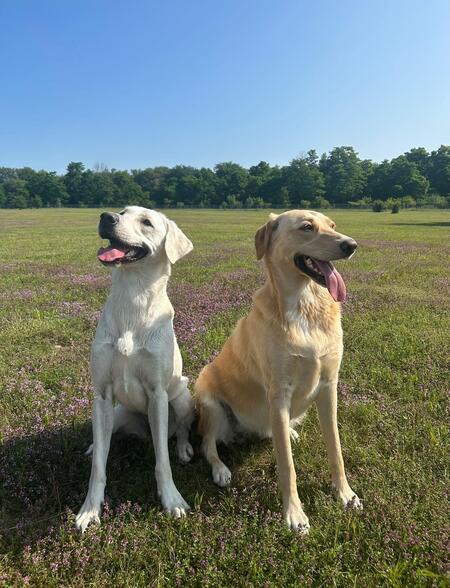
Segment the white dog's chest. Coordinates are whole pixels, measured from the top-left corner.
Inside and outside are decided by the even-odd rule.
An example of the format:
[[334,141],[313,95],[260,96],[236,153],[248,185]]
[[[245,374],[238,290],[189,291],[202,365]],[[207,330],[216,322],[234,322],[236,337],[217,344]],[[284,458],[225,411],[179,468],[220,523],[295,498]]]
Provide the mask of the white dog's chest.
[[129,410],[147,414],[148,397],[142,382],[142,376],[139,372],[137,364],[139,360],[139,352],[129,356],[123,354],[116,349],[113,356],[112,369],[113,391],[115,399]]
[[115,344],[111,360],[111,372],[114,397],[121,404],[130,410],[144,414],[148,413],[148,399],[154,388],[160,385],[165,389],[170,400],[174,392],[171,385],[174,372],[173,358],[168,354],[162,354],[157,345],[152,353],[152,348],[148,349],[140,346],[136,341],[129,337],[120,337]]

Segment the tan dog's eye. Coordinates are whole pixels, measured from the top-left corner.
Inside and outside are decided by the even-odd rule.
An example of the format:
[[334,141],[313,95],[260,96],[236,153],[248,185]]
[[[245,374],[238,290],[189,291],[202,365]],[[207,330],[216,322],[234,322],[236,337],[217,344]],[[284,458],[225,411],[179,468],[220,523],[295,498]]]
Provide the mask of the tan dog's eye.
[[311,223],[307,223],[307,224],[301,226],[300,229],[300,230],[307,231],[312,231],[314,227],[313,226]]
[[145,219],[141,222],[146,226],[153,227],[153,226],[150,220],[149,219]]

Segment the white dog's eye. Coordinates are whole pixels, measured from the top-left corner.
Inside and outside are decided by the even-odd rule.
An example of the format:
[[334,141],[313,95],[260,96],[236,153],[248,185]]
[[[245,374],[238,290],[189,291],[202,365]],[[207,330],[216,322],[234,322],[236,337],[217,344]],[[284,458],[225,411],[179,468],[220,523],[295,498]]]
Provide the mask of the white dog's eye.
[[312,224],[308,223],[309,224],[302,225],[300,228],[300,230],[308,231],[312,231],[314,227],[313,226]]
[[145,219],[141,222],[146,226],[153,227],[153,226],[150,220],[149,219]]

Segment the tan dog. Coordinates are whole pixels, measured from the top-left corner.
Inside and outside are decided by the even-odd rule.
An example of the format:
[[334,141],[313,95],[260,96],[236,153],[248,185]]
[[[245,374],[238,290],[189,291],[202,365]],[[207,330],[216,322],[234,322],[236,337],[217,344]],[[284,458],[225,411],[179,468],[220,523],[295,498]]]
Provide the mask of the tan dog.
[[200,415],[199,430],[203,438],[202,449],[212,468],[213,480],[220,486],[228,485],[232,474],[218,456],[216,442],[230,443],[235,432],[251,432],[263,437],[273,437],[280,486],[282,494],[284,519],[290,528],[307,532],[310,526],[297,493],[296,477],[291,448],[291,439],[299,438],[294,428],[301,420],[312,402],[316,403],[330,463],[333,484],[344,505],[361,508],[360,501],[347,482],[341,450],[337,421],[337,383],[343,348],[339,301],[344,300],[346,293],[344,281],[329,260],[351,257],[357,246],[355,240],[335,231],[335,223],[322,214],[312,211],[292,210],[279,215],[270,215],[270,220],[257,231],[255,239],[257,259],[263,258],[267,277],[265,284],[255,293],[250,314],[240,320],[218,356],[202,370],[196,383],[196,403]]

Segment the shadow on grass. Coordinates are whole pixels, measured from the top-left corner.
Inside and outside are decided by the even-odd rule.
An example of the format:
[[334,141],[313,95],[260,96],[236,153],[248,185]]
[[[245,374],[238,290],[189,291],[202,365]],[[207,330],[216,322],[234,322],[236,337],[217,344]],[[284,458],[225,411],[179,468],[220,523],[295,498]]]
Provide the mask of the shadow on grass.
[[395,226],[426,226],[445,227],[449,227],[450,225],[450,220],[449,222],[445,221],[441,221],[437,222],[421,222],[413,223],[409,222],[405,223],[391,223]]
[[[82,425],[53,430],[40,434],[7,440],[0,447],[0,476],[2,480],[0,487],[0,531],[5,546],[9,549],[31,544],[48,534],[50,528],[58,528],[66,522],[70,513],[76,514],[83,502],[87,491],[91,464],[91,459],[84,454],[91,441],[91,426],[88,422]],[[151,441],[118,434],[113,436],[108,460],[105,498],[113,509],[126,502],[139,503],[144,514],[152,509],[160,510],[154,474],[155,459]],[[212,482],[210,469],[200,452],[200,438],[195,434],[191,433],[195,454],[189,465],[178,464],[175,454],[175,441],[169,440],[169,447],[174,480],[179,490],[191,506],[201,503],[201,509],[206,515],[213,514],[222,502],[222,498],[231,491],[217,488]],[[253,457],[266,448],[266,442],[250,442],[228,448],[220,447],[220,454],[233,471],[237,471],[251,453]],[[270,479],[277,480],[274,467]],[[278,499],[276,491],[273,497],[275,503]]]

